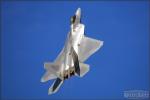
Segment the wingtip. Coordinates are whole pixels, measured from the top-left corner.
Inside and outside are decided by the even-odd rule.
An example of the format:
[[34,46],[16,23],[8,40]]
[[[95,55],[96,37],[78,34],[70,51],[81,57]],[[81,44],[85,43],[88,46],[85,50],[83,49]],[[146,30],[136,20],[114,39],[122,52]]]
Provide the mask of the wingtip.
[[42,83],[46,81],[42,78],[41,78],[40,82],[42,82]]
[[105,45],[104,44],[104,41],[99,41],[101,42],[101,46]]
[[98,46],[97,50],[101,48],[103,46],[104,42],[105,41],[98,40]]

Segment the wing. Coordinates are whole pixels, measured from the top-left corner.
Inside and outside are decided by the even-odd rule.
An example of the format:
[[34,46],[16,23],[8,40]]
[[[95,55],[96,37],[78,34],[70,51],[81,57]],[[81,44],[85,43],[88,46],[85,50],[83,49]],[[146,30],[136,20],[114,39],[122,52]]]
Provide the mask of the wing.
[[46,70],[46,72],[41,79],[41,82],[45,82],[49,80],[54,79],[60,76],[59,75],[59,74],[61,70],[61,66],[54,63],[46,62],[45,64],[44,62],[44,67]]
[[52,72],[50,73],[54,73],[53,74],[57,72],[58,74],[59,70],[60,72],[61,66],[55,63],[47,62],[45,62],[44,65],[44,69],[46,69],[47,70]]
[[64,50],[64,48],[63,48],[59,55],[57,57],[54,62],[58,64],[61,64],[64,60],[65,55]]
[[41,82],[47,82],[49,80],[56,79],[57,77],[57,76],[53,74],[49,71],[46,71],[46,72],[41,79]]
[[79,48],[79,52],[80,50],[78,57],[79,55],[79,60],[80,62],[84,62],[87,58],[97,51],[103,44],[103,41],[98,40],[87,37],[84,36],[82,40],[81,41],[80,47]]
[[58,64],[62,64],[60,63],[64,62],[65,56],[65,52],[64,52],[69,40],[70,35],[70,31],[67,36],[67,38],[65,44],[65,45],[58,56],[57,57],[54,62]]

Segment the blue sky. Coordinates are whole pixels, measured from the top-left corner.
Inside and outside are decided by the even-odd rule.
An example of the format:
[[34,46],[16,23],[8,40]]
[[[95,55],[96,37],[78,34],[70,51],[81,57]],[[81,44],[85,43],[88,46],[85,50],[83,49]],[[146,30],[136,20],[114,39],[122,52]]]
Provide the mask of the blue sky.
[[[148,2],[135,2],[127,1],[121,2],[117,1],[109,2],[99,1],[91,2],[86,1],[84,2],[58,2],[60,1],[52,2],[43,2],[41,1],[37,2],[4,2],[0,5],[2,5],[2,41],[2,56],[2,69],[1,67],[2,75],[2,99],[50,99],[98,99],[124,99],[123,92],[127,90],[142,90],[149,91],[149,44],[149,6],[150,6]],[[73,77],[65,82],[57,93],[53,95],[49,96],[47,94],[49,86],[51,85],[53,81],[50,81],[46,83],[41,83],[40,80],[45,71],[43,67],[43,63],[47,61],[53,62],[61,50],[63,46],[68,32],[70,28],[70,18],[75,12],[79,6],[82,10],[82,23],[85,24],[85,34],[89,37],[104,41],[104,46],[97,52],[88,59],[85,63],[90,64],[90,70],[84,78]]]

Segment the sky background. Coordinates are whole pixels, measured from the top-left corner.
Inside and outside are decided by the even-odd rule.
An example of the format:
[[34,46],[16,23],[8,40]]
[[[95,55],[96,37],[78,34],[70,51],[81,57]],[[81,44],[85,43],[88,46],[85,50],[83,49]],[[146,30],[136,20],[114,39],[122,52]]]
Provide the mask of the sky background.
[[[2,8],[2,26],[1,41],[2,63],[1,72],[2,78],[1,83],[2,99],[49,99],[47,100],[55,99],[124,99],[124,91],[133,90],[141,90],[148,91],[150,82],[149,79],[149,45],[149,17],[150,19],[149,8],[150,4],[147,2],[135,2],[127,1],[121,2],[117,1],[109,2],[99,1],[93,2],[58,2],[60,1],[52,2],[35,2],[29,1],[31,2],[4,2],[1,4]],[[49,86],[54,82],[50,81],[46,83],[41,83],[40,80],[45,71],[43,65],[44,62],[48,61],[53,62],[61,50],[64,44],[67,34],[70,29],[70,18],[79,6],[82,10],[82,23],[85,24],[85,32],[87,36],[93,38],[104,41],[103,47],[85,62],[90,65],[90,70],[83,78],[73,77],[66,81],[64,83],[56,94],[48,96],[47,94]]]

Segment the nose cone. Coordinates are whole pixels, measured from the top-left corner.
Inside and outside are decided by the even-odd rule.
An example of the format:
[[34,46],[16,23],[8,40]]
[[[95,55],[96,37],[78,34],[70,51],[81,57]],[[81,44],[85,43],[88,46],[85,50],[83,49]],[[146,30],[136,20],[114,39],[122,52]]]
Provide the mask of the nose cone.
[[76,12],[76,16],[79,16],[80,18],[81,14],[81,8],[78,8]]

